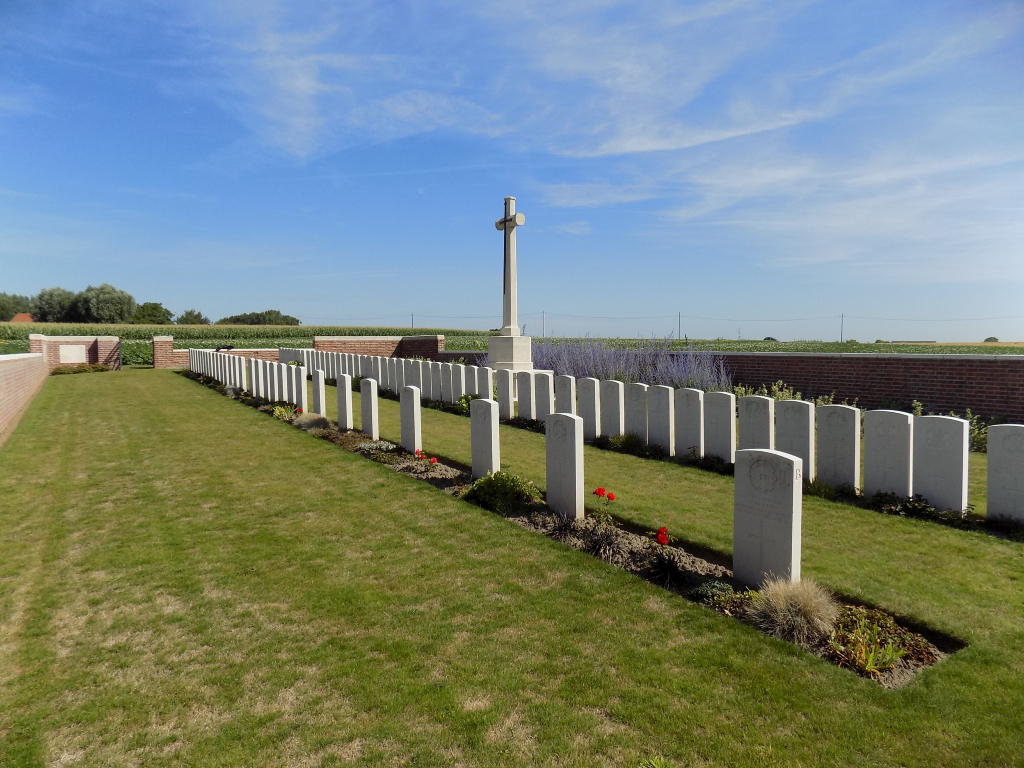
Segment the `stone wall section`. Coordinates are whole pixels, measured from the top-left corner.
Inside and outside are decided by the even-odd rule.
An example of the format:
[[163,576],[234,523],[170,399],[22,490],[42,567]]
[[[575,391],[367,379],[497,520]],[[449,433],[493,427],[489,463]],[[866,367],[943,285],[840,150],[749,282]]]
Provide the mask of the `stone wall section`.
[[441,335],[423,335],[421,336],[320,336],[314,337],[313,349],[320,351],[403,358],[422,357],[428,359],[437,359],[437,355],[445,350],[445,337]]
[[963,413],[968,407],[976,415],[1024,420],[1024,355],[933,355],[715,352],[724,357],[734,384],[757,386],[782,380],[808,397],[835,393],[837,400],[859,398],[857,406],[874,409],[882,406],[884,397],[908,402],[914,399],[921,401],[927,411]]
[[[174,350],[173,345],[173,336],[155,336],[152,341],[153,357],[153,367],[161,369],[187,369],[189,364],[189,349]],[[226,352],[244,357],[277,362],[279,355],[278,348],[260,348],[258,349],[234,349]]]
[[45,382],[49,372],[42,353],[0,355],[0,447],[13,431],[24,411]]
[[[115,336],[51,336],[39,334],[29,334],[30,353],[42,354],[48,372],[61,365],[90,364],[101,364],[115,370],[121,368],[120,338]],[[74,363],[61,360],[61,347],[80,347],[85,346],[85,362]]]

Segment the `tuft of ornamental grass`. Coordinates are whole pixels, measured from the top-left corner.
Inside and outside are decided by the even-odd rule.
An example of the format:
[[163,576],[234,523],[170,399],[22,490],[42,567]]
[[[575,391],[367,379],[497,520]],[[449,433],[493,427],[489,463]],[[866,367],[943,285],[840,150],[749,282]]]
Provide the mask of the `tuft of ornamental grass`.
[[828,636],[834,628],[839,614],[839,605],[829,592],[811,580],[791,582],[781,578],[770,578],[761,588],[746,611],[747,618],[768,635],[804,646],[816,643]]
[[331,425],[327,418],[318,414],[312,413],[301,413],[293,419],[293,425],[303,430],[308,431],[312,429],[328,429]]

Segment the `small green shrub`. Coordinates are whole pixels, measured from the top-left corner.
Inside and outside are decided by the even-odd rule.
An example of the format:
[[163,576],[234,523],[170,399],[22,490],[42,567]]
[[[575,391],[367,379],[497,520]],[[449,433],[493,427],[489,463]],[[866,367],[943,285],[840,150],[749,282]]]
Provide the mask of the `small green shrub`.
[[89,364],[85,365],[66,365],[54,367],[49,375],[62,375],[86,373],[101,372],[107,372],[111,370],[109,367],[101,364]]
[[272,415],[276,418],[286,421],[291,421],[297,416],[297,407],[291,404],[280,404],[273,407]]
[[662,757],[658,756],[654,756],[645,759],[639,764],[638,768],[673,768],[673,763]]
[[727,582],[713,579],[709,579],[690,590],[686,593],[688,598],[697,602],[704,603],[710,603],[717,597],[730,595],[736,590]]
[[836,500],[839,495],[835,487],[821,480],[816,477],[812,480],[804,480],[804,496],[816,496],[831,501]]
[[303,413],[296,416],[293,421],[293,425],[306,431],[314,429],[326,429],[330,427],[330,423],[327,418],[318,414],[310,413]]
[[658,459],[666,458],[666,452],[658,445],[647,445],[638,435],[627,433],[613,437],[598,437],[593,442],[594,446],[603,449],[636,456],[641,458]]
[[757,388],[738,385],[734,386],[734,394],[738,397],[755,395],[764,396],[769,396],[776,400],[802,400],[802,393],[794,391],[794,388],[787,386],[784,381],[780,380],[773,383],[769,389],[764,383]]
[[747,618],[756,626],[768,635],[801,645],[812,644],[828,636],[834,629],[839,612],[838,603],[827,591],[811,580],[793,582],[778,578],[771,578],[763,585],[747,609]]
[[915,646],[924,645],[923,640],[896,625],[892,617],[880,611],[870,611],[866,609],[845,609],[829,637],[828,648],[834,659],[839,665],[851,668],[863,675],[874,677],[890,669]]
[[507,471],[499,470],[475,481],[464,498],[485,508],[506,516],[540,499],[540,494],[531,481]]

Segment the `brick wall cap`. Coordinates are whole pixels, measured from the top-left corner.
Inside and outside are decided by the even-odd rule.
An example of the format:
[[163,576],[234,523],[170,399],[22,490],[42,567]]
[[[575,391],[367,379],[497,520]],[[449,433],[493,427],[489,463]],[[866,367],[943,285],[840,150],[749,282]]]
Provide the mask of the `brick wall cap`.
[[319,340],[328,341],[335,341],[339,340],[348,341],[391,341],[414,340],[440,340],[445,338],[444,335],[410,335],[408,336],[314,336],[314,343]]
[[[700,350],[709,351],[716,355],[729,356],[773,357],[799,357],[822,358],[850,358],[855,360],[872,359],[884,360],[888,359],[917,360],[927,361],[939,359],[944,360],[981,360],[990,361],[1007,360],[1011,362],[1024,362],[1024,355],[999,354],[981,355],[926,353],[917,354],[895,353],[829,353],[807,352],[773,352]],[[675,354],[686,354],[677,349]]]
[[153,336],[152,339],[154,341],[173,341],[174,336],[167,335],[162,336]]
[[116,336],[52,336],[40,334],[29,334],[29,340],[65,341],[81,342],[102,341],[118,341],[120,337]]
[[20,353],[14,354],[0,355],[0,364],[7,361],[16,360],[20,360],[28,358],[37,358],[42,359],[43,357],[42,353]]

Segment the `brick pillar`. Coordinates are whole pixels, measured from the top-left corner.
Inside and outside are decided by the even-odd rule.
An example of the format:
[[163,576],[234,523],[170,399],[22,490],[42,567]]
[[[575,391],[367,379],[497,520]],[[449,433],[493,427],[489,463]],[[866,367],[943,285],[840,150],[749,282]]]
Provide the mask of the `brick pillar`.
[[154,336],[152,339],[153,363],[153,368],[171,368],[178,367],[174,365],[173,343],[173,336]]

